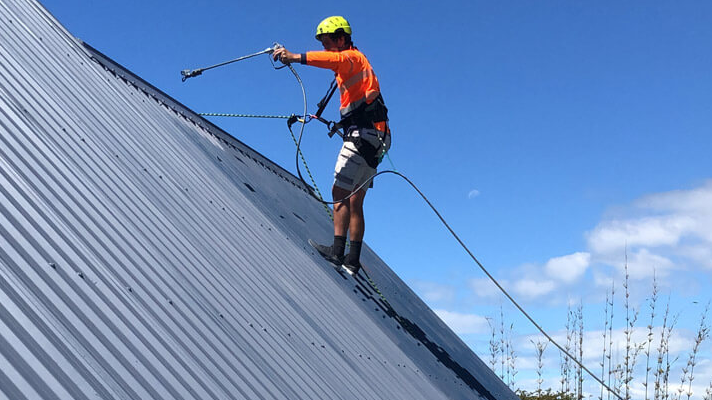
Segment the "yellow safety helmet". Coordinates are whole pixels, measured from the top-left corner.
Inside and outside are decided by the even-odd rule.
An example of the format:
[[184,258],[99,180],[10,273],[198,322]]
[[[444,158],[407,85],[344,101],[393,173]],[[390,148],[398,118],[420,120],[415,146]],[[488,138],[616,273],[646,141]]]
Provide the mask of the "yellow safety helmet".
[[351,35],[352,31],[348,21],[344,17],[340,16],[331,16],[321,21],[317,27],[315,39],[319,40],[320,35],[323,34],[336,33],[340,28],[347,34]]

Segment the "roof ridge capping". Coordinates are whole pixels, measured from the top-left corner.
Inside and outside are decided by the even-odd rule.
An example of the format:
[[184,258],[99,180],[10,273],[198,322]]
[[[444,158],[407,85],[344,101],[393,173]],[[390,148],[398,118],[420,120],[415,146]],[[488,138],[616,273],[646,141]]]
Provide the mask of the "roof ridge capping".
[[156,87],[81,39],[75,37],[91,59],[106,69],[143,92],[161,104],[165,105],[181,117],[199,127],[225,144],[250,158],[261,166],[291,183],[306,193],[310,191],[309,186],[292,173],[213,123],[197,113],[171,96]]

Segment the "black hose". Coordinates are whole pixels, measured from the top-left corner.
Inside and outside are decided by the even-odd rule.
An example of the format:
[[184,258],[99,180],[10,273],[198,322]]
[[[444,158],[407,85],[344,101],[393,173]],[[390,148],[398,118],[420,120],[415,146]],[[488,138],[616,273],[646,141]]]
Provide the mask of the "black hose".
[[[447,229],[472,259],[485,274],[526,318],[552,343],[564,354],[576,363],[600,384],[619,399],[624,400],[622,396],[612,389],[607,385],[553,339],[515,300],[484,267],[450,226],[429,200],[409,178],[399,172],[392,170],[386,170],[376,173],[371,176],[346,197],[337,201],[328,202],[320,198],[310,189],[309,194],[321,203],[327,205],[334,205],[346,201],[368,184],[379,175],[390,173],[399,176],[407,182],[423,199],[437,216]],[[302,124],[297,142],[297,148],[296,165],[299,178],[308,188],[312,189],[304,180],[301,174],[299,166],[299,157],[301,141],[306,123],[307,104],[305,91],[303,83],[300,77],[291,64],[287,64],[299,83],[302,91],[304,104],[304,110]],[[288,125],[289,129],[292,134],[291,125]]]

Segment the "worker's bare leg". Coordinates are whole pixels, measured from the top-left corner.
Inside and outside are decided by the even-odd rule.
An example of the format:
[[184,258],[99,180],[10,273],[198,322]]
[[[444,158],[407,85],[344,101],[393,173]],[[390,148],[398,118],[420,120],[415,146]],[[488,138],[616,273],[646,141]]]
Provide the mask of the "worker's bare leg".
[[[334,209],[334,236],[345,236],[349,233],[351,241],[355,241],[362,242],[365,230],[365,224],[363,210],[363,205],[366,192],[362,189],[357,192],[348,200],[342,203],[335,204]],[[332,191],[333,199],[337,201],[348,196],[352,192],[334,185]]]

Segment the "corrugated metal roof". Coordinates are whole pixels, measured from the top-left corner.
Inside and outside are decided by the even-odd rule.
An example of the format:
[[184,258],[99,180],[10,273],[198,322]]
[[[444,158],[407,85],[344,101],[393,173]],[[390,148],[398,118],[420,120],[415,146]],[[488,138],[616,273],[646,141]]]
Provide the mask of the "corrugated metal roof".
[[517,398],[368,247],[362,257],[386,301],[361,277],[356,280],[336,272],[307,246],[306,238],[330,239],[331,223],[320,204],[312,200],[294,176],[70,35],[38,2],[26,0],[0,0],[0,341],[0,399],[32,399],[512,399]]

